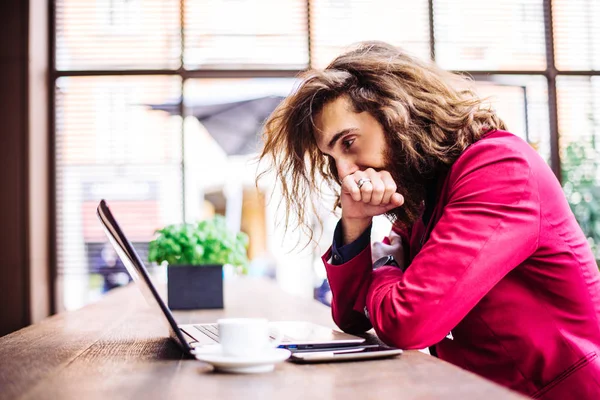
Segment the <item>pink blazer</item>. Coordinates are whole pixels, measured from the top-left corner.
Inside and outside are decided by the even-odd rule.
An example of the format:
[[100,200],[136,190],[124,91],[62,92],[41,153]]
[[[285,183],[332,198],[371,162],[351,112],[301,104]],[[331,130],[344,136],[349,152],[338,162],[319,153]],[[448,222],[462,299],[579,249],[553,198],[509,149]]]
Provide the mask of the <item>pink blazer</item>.
[[569,207],[561,188],[549,167],[527,143],[508,132],[493,131],[467,149],[452,166],[439,190],[437,203],[428,228],[421,221],[407,231],[401,231],[408,268],[405,272],[391,265],[372,271],[370,247],[343,265],[329,265],[330,249],[323,257],[333,295],[332,310],[334,320],[341,329],[350,332],[365,331],[373,327],[380,338],[387,344],[406,349],[417,349],[435,345],[440,358],[532,397],[544,399],[600,399],[600,274],[589,246]]

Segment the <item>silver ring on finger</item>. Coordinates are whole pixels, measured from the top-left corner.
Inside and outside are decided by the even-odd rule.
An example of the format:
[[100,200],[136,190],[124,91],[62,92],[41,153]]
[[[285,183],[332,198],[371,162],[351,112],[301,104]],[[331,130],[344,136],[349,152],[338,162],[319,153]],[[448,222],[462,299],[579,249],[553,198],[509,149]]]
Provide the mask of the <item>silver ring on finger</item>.
[[371,183],[371,180],[368,178],[361,178],[356,182],[357,184],[358,189],[360,190],[365,183]]

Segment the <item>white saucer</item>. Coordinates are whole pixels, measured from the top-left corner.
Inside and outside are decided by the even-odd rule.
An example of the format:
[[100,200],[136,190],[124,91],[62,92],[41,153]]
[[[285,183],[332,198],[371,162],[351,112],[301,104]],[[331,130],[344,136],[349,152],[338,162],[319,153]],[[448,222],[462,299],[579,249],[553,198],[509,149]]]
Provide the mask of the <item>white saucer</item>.
[[261,354],[256,356],[235,357],[223,355],[220,346],[211,346],[204,348],[199,348],[194,350],[194,354],[197,359],[204,362],[209,363],[217,370],[225,372],[250,374],[253,373],[261,373],[273,371],[275,365],[289,358],[291,354],[290,350],[277,348],[269,349]]

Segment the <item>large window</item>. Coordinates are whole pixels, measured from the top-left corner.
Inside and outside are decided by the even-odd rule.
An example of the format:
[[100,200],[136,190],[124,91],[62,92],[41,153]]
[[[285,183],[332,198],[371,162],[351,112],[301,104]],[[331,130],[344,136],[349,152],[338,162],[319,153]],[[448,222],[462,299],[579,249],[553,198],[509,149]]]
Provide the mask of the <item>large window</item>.
[[[280,242],[281,227],[272,229],[271,215],[278,212],[271,203],[251,194],[255,169],[250,159],[259,144],[256,134],[269,108],[294,88],[296,73],[310,67],[323,67],[351,43],[363,40],[385,40],[424,59],[431,58],[444,68],[471,74],[477,91],[489,100],[512,131],[534,146],[565,184],[565,192],[591,243],[600,240],[600,213],[592,206],[598,202],[598,152],[600,129],[600,24],[600,2],[593,0],[409,0],[55,0],[53,14],[52,85],[54,89],[53,118],[57,309],[75,309],[130,280],[107,242],[93,211],[101,198],[107,199],[123,228],[143,257],[155,229],[169,223],[198,219],[211,212],[227,212],[231,225],[251,233],[251,253],[256,265],[267,270],[275,262],[278,278],[284,287],[301,295],[310,292],[321,274],[318,257],[322,247],[286,255],[287,245]],[[233,122],[235,134],[220,128]],[[320,245],[328,246],[328,232]]]

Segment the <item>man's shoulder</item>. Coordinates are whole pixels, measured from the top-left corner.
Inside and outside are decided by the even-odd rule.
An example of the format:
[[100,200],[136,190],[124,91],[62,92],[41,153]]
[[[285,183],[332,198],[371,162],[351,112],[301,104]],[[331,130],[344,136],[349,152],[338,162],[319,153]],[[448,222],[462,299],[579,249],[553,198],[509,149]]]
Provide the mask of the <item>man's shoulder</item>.
[[535,164],[539,162],[544,162],[537,152],[525,141],[519,137],[509,132],[505,131],[495,130],[469,146],[459,157],[456,161],[453,167],[461,167],[473,163],[479,164],[481,163],[488,164],[492,162],[515,162],[519,163],[523,162],[529,165]]
[[524,177],[529,175],[532,169],[536,169],[545,162],[527,142],[512,133],[504,131],[496,130],[488,134],[468,147],[459,157],[450,169],[450,177],[451,181],[455,181],[468,174],[485,168],[491,173],[483,175],[493,176],[497,173],[507,174],[515,178]]
[[517,135],[506,131],[498,130],[494,130],[477,141],[467,148],[463,154],[470,152],[485,152],[503,150],[498,154],[499,158],[503,155],[529,156],[530,153],[537,154],[531,145]]

